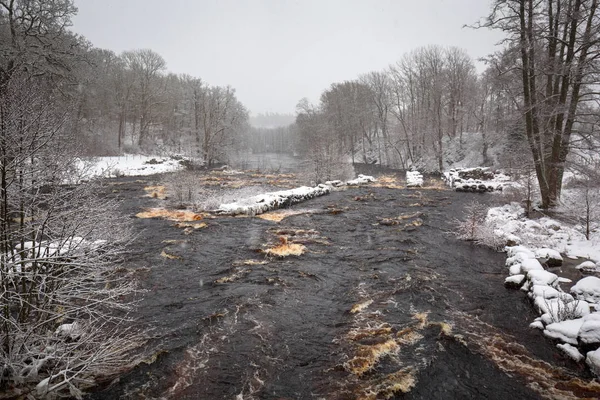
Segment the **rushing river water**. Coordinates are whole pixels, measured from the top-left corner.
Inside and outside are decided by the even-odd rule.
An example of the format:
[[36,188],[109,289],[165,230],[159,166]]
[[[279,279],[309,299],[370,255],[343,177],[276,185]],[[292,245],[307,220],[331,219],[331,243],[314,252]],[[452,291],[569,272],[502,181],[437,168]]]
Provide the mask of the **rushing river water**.
[[[140,233],[126,267],[139,271],[142,287],[147,290],[136,314],[137,324],[147,330],[149,339],[146,351],[150,359],[90,397],[94,398],[161,399],[365,399],[388,398],[427,399],[515,399],[598,396],[585,382],[587,374],[565,358],[540,332],[526,327],[536,316],[523,293],[503,288],[505,255],[458,240],[453,233],[455,218],[460,218],[470,195],[444,190],[414,190],[365,187],[336,192],[292,207],[296,214],[277,222],[251,217],[218,217],[204,220],[208,226],[188,234],[170,222],[157,219],[137,219],[133,222]],[[123,199],[123,213],[132,217],[144,207],[156,206],[159,200],[143,197],[143,187],[154,182],[122,178],[115,190]],[[267,257],[259,251],[282,238],[307,247],[304,255],[281,258]],[[493,197],[475,194],[485,201]]]

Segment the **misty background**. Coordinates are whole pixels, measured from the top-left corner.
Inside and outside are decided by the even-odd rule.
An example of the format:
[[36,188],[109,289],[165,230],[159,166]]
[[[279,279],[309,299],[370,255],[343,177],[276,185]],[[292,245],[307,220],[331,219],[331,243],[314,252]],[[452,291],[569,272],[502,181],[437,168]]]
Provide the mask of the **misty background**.
[[473,30],[462,26],[476,23],[489,12],[491,2],[486,0],[363,1],[351,0],[315,1],[285,1],[269,0],[247,1],[205,1],[111,0],[100,1],[82,0],[76,2],[78,12],[73,19],[73,30],[83,35],[96,46],[118,52],[149,47],[164,57],[169,72],[190,74],[216,85],[234,87],[239,98],[253,116],[269,112],[293,114],[299,100],[305,97],[316,103],[322,91],[332,83],[356,78],[360,74],[385,68],[413,49],[431,44],[463,47],[474,60],[479,72],[485,67],[479,59],[492,53],[503,34],[487,29]]

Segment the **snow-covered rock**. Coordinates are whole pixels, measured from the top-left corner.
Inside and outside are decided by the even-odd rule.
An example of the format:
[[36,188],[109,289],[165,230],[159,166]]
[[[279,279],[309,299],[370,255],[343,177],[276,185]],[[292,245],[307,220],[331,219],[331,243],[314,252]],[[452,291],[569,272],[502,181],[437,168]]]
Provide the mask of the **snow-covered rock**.
[[421,187],[423,184],[423,178],[422,174],[418,171],[407,171],[406,174],[406,186],[409,187]]
[[587,344],[600,344],[600,313],[592,313],[587,315],[583,319],[583,323],[579,331],[578,336],[582,343]]
[[536,258],[534,253],[530,251],[520,251],[512,256],[507,258],[506,262],[506,266],[510,266],[514,264],[521,263],[522,263],[527,260],[531,260]]
[[600,278],[592,276],[588,276],[578,281],[571,289],[571,293],[578,299],[587,301],[587,302],[595,304],[600,302]]
[[521,268],[521,264],[520,263],[516,263],[516,264],[511,265],[509,269],[509,274],[512,275],[518,275],[522,274]]
[[557,347],[561,350],[568,356],[576,362],[578,362],[582,361],[585,357],[581,354],[577,348],[567,343],[563,344],[557,344]]
[[545,285],[533,285],[529,294],[531,298],[540,297],[544,299],[549,299],[558,298],[560,294],[558,290],[553,287]]
[[527,279],[531,284],[531,288],[535,285],[539,285],[552,286],[556,285],[558,277],[556,274],[546,271],[542,269],[530,269],[527,273]]
[[583,323],[583,318],[579,318],[573,319],[552,323],[546,326],[544,333],[547,336],[554,339],[557,339],[569,344],[576,345],[578,344],[577,337],[580,329]]
[[586,363],[594,374],[597,376],[600,376],[600,348],[596,350],[588,352],[586,356]]
[[539,296],[534,298],[534,307],[542,314],[541,318],[545,325],[571,319],[581,318],[590,313],[589,302],[574,300],[569,294],[561,294],[556,298],[546,298]]
[[545,327],[543,321],[542,323],[541,318],[535,320],[528,326],[533,329],[537,329],[544,330]]
[[374,182],[376,182],[376,179],[372,176],[365,175],[359,174],[357,178],[353,180],[350,180],[346,182],[347,185],[356,186],[362,185]]
[[520,288],[525,281],[525,275],[521,274],[517,274],[519,275],[513,275],[506,278],[505,279],[505,286],[509,287]]
[[[528,260],[523,260],[521,263],[521,270],[523,273],[527,273],[535,271],[544,271],[544,269],[540,262],[535,259],[526,259]],[[551,274],[553,275],[557,278],[556,274]]]
[[551,267],[557,266],[561,266],[563,262],[563,259],[561,255],[557,250],[546,248],[540,248],[535,251],[535,258],[541,258],[546,260],[546,264]]
[[578,269],[584,272],[597,272],[600,268],[595,262],[591,261],[588,260],[583,262],[577,266],[575,267]]
[[345,183],[340,180],[331,180],[333,181],[329,181],[325,182],[325,184],[333,187],[340,187],[345,185]]
[[517,255],[519,253],[524,253],[528,255],[528,256],[524,258],[536,258],[535,253],[525,246],[521,245],[518,245],[514,246],[508,246],[505,248],[506,254],[507,252],[507,257],[513,257]]

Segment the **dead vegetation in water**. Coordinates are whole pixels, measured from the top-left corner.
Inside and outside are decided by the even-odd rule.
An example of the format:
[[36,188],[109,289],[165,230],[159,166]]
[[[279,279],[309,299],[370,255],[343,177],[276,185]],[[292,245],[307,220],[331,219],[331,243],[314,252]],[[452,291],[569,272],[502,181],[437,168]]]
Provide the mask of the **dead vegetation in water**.
[[262,252],[268,256],[272,256],[280,258],[291,256],[300,256],[306,252],[306,248],[304,245],[295,243],[288,242],[287,236],[280,236],[279,239],[280,243],[278,245],[262,250]]
[[364,389],[363,393],[357,399],[364,400],[389,399],[400,393],[408,393],[416,386],[417,380],[416,376],[417,374],[415,370],[411,368],[403,368],[400,370],[389,374],[377,380],[372,384]]
[[[413,311],[411,318],[414,322],[399,326],[386,320],[387,313],[381,306],[397,304],[394,299],[395,293],[387,294],[392,296],[384,302],[379,293],[376,301],[365,291],[365,286],[360,285],[357,292],[364,300],[355,303],[351,310],[354,325],[345,335],[334,341],[347,349],[348,358],[341,366],[348,374],[347,378],[340,380],[340,391],[336,393],[336,398],[369,400],[380,399],[389,399],[400,394],[410,392],[417,383],[418,371],[426,367],[434,356],[426,357],[422,353],[427,345],[424,341],[426,329],[439,329],[439,337],[451,335],[452,329],[451,325],[445,322],[430,322],[428,311],[419,312]],[[408,285],[412,281],[406,280]],[[430,333],[427,337],[432,338]]]
[[360,312],[364,310],[368,307],[373,303],[373,299],[369,299],[364,301],[357,303],[353,305],[350,311],[351,314],[355,314]]
[[241,187],[267,185],[280,188],[290,188],[299,186],[299,182],[294,174],[273,174],[251,173],[244,172],[234,173],[226,170],[224,171],[211,171],[198,177],[198,184],[208,187],[216,187],[236,189]]
[[396,226],[401,225],[405,227],[409,226],[413,226],[417,227],[422,225],[422,217],[424,217],[424,212],[415,212],[411,213],[402,214],[397,217],[389,218],[378,218],[378,224],[386,226]]
[[394,175],[384,175],[379,177],[378,177],[376,182],[372,183],[371,186],[384,188],[391,189],[402,189],[406,188],[401,179]]
[[250,266],[265,265],[269,263],[267,260],[259,260],[249,259],[247,260],[236,261],[232,264],[235,266],[239,266],[243,265]]
[[395,354],[399,351],[400,347],[396,341],[392,339],[390,339],[382,343],[371,345],[360,346],[356,352],[354,357],[343,364],[344,369],[353,374],[359,377],[365,373],[372,370],[379,362],[381,358],[388,355]]
[[231,283],[236,281],[244,277],[249,274],[252,270],[251,269],[241,268],[234,268],[234,272],[229,275],[220,278],[215,280],[214,283],[216,284],[220,284]]
[[185,228],[190,228],[193,230],[205,228],[208,226],[205,222],[199,222],[195,221],[197,222],[180,222],[174,225],[178,228],[187,229]]
[[165,250],[164,249],[161,253],[161,256],[164,258],[171,260],[183,260],[183,257],[169,253]]
[[285,218],[298,215],[315,214],[317,210],[299,209],[282,209],[273,211],[257,215],[257,217],[266,220],[274,222],[280,222]]
[[385,226],[395,226],[402,230],[413,230],[423,225],[423,221],[424,213],[420,212],[414,212],[416,213],[402,214],[398,217],[390,218],[378,218],[378,224]]
[[208,214],[198,213],[188,210],[173,210],[161,208],[148,208],[143,211],[137,214],[136,213],[136,217],[141,219],[160,218],[172,221],[179,222],[188,222],[199,221],[203,219]]
[[145,197],[155,198],[156,199],[163,200],[167,199],[167,190],[165,186],[161,185],[157,185],[153,186],[147,186],[143,188],[146,193]]
[[315,230],[309,229],[281,228],[283,229],[273,229],[269,230],[269,232],[280,237],[286,237],[286,240],[293,243],[306,245],[307,244],[314,244],[329,245],[332,243],[325,237],[321,236],[320,232]]

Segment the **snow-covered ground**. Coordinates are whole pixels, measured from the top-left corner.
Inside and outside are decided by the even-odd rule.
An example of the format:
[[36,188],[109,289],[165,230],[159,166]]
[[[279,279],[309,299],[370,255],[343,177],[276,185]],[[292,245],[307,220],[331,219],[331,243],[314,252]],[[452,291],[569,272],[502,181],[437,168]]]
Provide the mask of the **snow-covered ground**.
[[540,316],[531,323],[531,327],[543,330],[544,335],[559,342],[556,346],[567,355],[578,362],[584,360],[596,375],[600,377],[600,278],[593,276],[584,277],[574,284],[567,293],[561,285],[569,284],[571,280],[550,272],[548,268],[563,265],[563,256],[581,260],[580,268],[589,271],[600,271],[600,233],[595,232],[588,241],[578,227],[569,226],[547,217],[534,220],[527,219],[523,208],[515,203],[501,207],[491,208],[488,212],[485,222],[496,237],[509,244],[505,249],[507,253],[506,267],[508,276],[505,281],[507,286],[518,288],[527,293]]
[[176,157],[166,157],[135,155],[126,155],[121,156],[105,157],[98,157],[86,159],[79,159],[76,166],[79,172],[78,180],[88,180],[97,177],[103,177],[107,178],[123,176],[141,176],[176,171],[184,168],[181,162],[184,158]]

